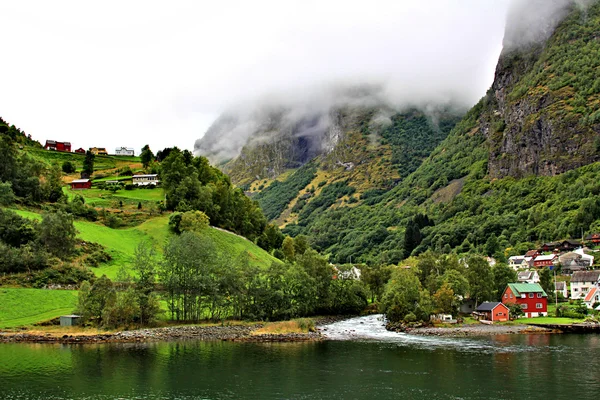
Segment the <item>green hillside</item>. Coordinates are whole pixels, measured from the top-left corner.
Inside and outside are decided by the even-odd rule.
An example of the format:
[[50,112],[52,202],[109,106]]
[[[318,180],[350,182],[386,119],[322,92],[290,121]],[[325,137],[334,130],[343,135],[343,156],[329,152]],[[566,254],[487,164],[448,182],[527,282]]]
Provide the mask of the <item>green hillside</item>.
[[[596,3],[585,11],[577,8],[561,23],[545,45],[504,53],[499,61],[494,84],[486,95],[412,173],[393,188],[363,193],[359,202],[344,202],[344,195],[325,202],[328,207],[312,207],[312,213],[301,212],[295,222],[286,226],[284,232],[292,235],[303,234],[310,236],[318,249],[331,255],[334,262],[346,262],[350,259],[365,262],[396,263],[409,255],[429,249],[445,252],[479,252],[503,258],[546,241],[580,237],[584,234],[600,230],[599,176],[600,130],[597,71],[600,65],[600,46],[596,37],[600,27],[600,4]],[[413,220],[416,214],[426,214],[434,225],[421,225]],[[324,203],[321,195],[306,198],[305,208],[313,202]],[[404,232],[410,225],[411,239]]]
[[[78,237],[83,240],[101,244],[112,257],[112,261],[92,269],[97,276],[105,274],[111,279],[115,279],[122,264],[128,265],[133,258],[135,250],[139,243],[146,240],[154,243],[160,250],[171,233],[168,228],[168,215],[149,219],[143,223],[133,228],[115,229],[96,223],[80,220],[75,222],[75,226],[78,231]],[[249,254],[251,264],[264,268],[278,260],[250,241],[235,234],[214,228],[209,228],[201,234],[210,237],[215,243],[217,251],[235,256],[245,251]],[[19,215],[39,219],[40,215],[31,211],[15,210]]]
[[77,304],[77,292],[68,290],[20,289],[4,288],[0,288],[0,328],[9,328],[32,324],[52,319],[62,315],[72,313]]

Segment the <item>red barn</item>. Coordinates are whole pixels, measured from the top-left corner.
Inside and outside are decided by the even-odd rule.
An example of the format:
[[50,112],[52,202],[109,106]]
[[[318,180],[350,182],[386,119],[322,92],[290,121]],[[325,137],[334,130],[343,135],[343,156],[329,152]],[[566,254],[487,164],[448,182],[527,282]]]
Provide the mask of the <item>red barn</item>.
[[46,142],[44,146],[44,149],[49,150],[51,150],[63,152],[71,152],[71,143],[69,142],[59,142],[52,140],[46,140]]
[[476,311],[473,313],[476,318],[494,322],[495,321],[509,321],[509,310],[507,306],[502,303],[498,302],[484,302],[477,307]]
[[539,284],[523,283],[509,283],[502,296],[502,302],[507,305],[517,303],[521,306],[527,318],[542,316],[547,316],[547,295]]
[[73,152],[81,154],[85,154],[86,152],[83,148],[79,148],[77,149]]
[[79,180],[74,180],[70,183],[71,185],[71,189],[90,189],[91,187],[91,181],[88,179],[77,179]]
[[534,258],[534,267],[538,268],[543,267],[550,266],[554,265],[555,262],[558,262],[558,258],[556,254],[552,254],[548,255],[540,255]]

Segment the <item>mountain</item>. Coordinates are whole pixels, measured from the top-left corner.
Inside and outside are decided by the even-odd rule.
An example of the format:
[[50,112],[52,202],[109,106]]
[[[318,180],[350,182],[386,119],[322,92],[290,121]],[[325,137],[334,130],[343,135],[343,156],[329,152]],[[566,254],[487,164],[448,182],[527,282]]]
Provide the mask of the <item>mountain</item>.
[[[242,143],[239,157],[232,155],[222,168],[236,170],[234,180],[255,195],[268,217],[276,221],[291,235],[306,234],[318,250],[331,254],[331,261],[397,263],[406,257],[426,250],[485,253],[501,258],[534,246],[538,242],[579,236],[584,232],[600,229],[600,163],[600,82],[597,72],[600,65],[600,6],[597,1],[587,7],[561,2],[568,5],[555,8],[551,18],[539,24],[529,21],[539,32],[528,36],[509,24],[492,86],[485,96],[457,123],[456,115],[445,111],[429,112],[419,109],[394,110],[378,105],[329,109],[342,117],[319,137],[318,146],[306,145],[304,149],[318,149],[311,160],[288,158],[288,152],[277,153],[281,164],[272,164],[269,147],[253,147],[251,141]],[[270,140],[277,142],[278,123],[253,132],[271,133]],[[302,152],[290,145],[299,154],[311,155],[309,151]],[[301,168],[283,172],[302,163]],[[293,128],[287,137],[295,138]]]

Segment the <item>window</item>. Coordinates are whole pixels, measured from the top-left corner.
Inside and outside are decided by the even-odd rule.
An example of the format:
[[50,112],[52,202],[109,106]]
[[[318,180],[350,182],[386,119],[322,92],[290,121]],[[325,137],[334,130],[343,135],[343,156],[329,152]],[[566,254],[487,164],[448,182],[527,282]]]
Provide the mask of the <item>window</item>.
[[543,304],[541,303],[536,303],[536,307],[537,309],[541,309],[543,308]]
[[510,294],[510,298],[513,298],[513,294],[511,292]]
[[541,293],[537,293],[537,298],[542,298],[542,294]]
[[[504,297],[505,299],[508,298],[508,294],[505,294]],[[511,297],[512,297],[512,296],[511,295]]]
[[534,296],[534,294],[533,293],[529,293],[529,298],[533,298]]
[[521,304],[521,308],[524,310],[528,308],[527,305],[528,304]]

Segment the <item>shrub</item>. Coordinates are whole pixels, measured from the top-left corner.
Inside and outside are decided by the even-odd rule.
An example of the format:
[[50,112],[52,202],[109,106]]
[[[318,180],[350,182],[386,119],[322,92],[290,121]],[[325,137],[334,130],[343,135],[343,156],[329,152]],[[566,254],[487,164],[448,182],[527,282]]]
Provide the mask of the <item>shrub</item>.
[[62,171],[67,174],[70,174],[75,172],[76,171],[76,167],[75,164],[69,161],[65,161],[62,165]]

